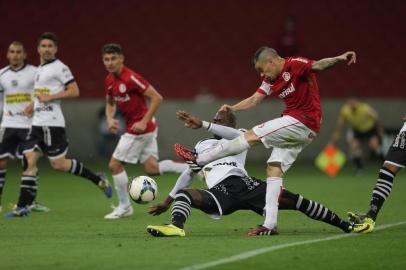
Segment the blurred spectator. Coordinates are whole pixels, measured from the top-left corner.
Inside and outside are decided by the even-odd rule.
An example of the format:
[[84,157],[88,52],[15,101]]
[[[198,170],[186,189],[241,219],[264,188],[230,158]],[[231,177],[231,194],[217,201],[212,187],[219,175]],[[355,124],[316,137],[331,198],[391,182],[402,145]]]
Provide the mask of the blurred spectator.
[[197,103],[203,103],[205,104],[212,103],[216,98],[210,91],[208,87],[203,86],[199,88],[198,93],[194,98],[194,101]]
[[283,57],[292,56],[297,56],[300,50],[300,46],[301,46],[298,33],[296,29],[296,22],[294,17],[290,16],[289,16],[285,18],[284,22],[283,31],[280,35],[278,39],[277,48],[278,53]]
[[121,134],[125,133],[125,122],[123,117],[120,111],[117,110],[116,117],[119,122],[119,129],[117,134],[111,133],[108,127],[105,112],[105,108],[104,106],[99,109],[98,115],[98,128],[100,135],[98,138],[97,144],[98,154],[103,157],[110,158],[111,155],[119,139]]
[[366,103],[361,102],[357,99],[351,97],[343,106],[341,109],[334,132],[332,136],[331,143],[336,144],[340,138],[342,129],[347,123],[350,127],[350,131],[347,138],[347,141],[349,148],[350,155],[357,169],[357,173],[361,172],[363,168],[362,151],[362,142],[366,142],[372,154],[376,157],[383,158],[381,148],[380,140],[383,134],[383,131],[378,122],[378,114],[371,106]]

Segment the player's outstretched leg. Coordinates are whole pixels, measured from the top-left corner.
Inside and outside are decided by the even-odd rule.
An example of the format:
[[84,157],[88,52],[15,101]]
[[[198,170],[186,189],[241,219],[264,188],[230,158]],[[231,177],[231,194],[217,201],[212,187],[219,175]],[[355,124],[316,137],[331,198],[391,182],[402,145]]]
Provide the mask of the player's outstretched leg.
[[84,166],[83,163],[75,159],[67,159],[63,157],[63,158],[54,159],[50,159],[50,162],[53,168],[60,171],[69,172],[69,173],[89,180],[99,187],[99,188],[108,198],[112,198],[112,188],[106,176],[100,173],[96,174],[91,171]]
[[366,214],[362,214],[358,212],[348,212],[349,220],[355,223],[354,228],[354,232],[361,233],[368,233],[373,231],[375,226],[375,222],[377,218],[378,214],[387,198],[388,198],[392,190],[394,178],[395,178],[396,174],[400,169],[400,168],[396,166],[389,163],[385,163],[382,167],[379,172],[378,179],[372,193],[369,210]]
[[353,228],[352,224],[340,218],[337,214],[318,202],[307,199],[302,196],[298,194],[293,193],[287,190],[283,190],[280,200],[279,205],[279,209],[292,209],[297,210],[303,213],[307,216],[312,219],[321,221],[336,227],[342,230],[347,233],[352,232]]
[[181,173],[189,167],[186,163],[176,162],[172,160],[162,160],[161,162],[160,160],[158,164],[159,168],[159,174],[161,174],[161,175],[168,172],[171,173]]
[[175,197],[175,202],[173,203],[171,212],[172,220],[171,224],[163,225],[149,225],[147,228],[147,232],[156,237],[167,237],[176,236],[185,237],[185,231],[183,230],[186,220],[190,214],[192,203],[193,198],[188,192],[184,190],[180,190]]

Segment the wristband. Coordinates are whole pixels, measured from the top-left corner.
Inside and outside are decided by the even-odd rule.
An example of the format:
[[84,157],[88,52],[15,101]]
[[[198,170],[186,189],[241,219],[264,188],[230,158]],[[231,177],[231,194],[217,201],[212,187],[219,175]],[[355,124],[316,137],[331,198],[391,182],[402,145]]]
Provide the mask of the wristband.
[[206,128],[207,130],[211,127],[211,123],[206,121],[202,121],[202,127]]

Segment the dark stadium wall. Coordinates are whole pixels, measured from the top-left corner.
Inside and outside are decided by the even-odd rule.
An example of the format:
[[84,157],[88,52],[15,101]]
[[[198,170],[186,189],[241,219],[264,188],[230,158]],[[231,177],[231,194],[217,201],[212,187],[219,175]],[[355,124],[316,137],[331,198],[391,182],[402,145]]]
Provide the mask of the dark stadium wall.
[[[4,56],[8,45],[12,40],[20,40],[26,45],[30,63],[38,64],[36,49],[36,37],[45,30],[55,32],[60,40],[59,57],[70,66],[79,84],[83,98],[103,98],[103,84],[105,73],[101,60],[100,50],[105,43],[118,42],[124,46],[127,64],[145,76],[166,98],[179,99],[190,99],[199,94],[206,96],[211,94],[218,98],[240,98],[251,94],[259,84],[260,79],[250,63],[253,52],[261,45],[277,46],[286,16],[294,17],[300,42],[297,54],[316,59],[339,54],[347,50],[355,50],[358,54],[358,64],[349,68],[342,66],[333,71],[328,71],[318,76],[322,96],[331,98],[353,96],[380,97],[406,97],[403,81],[406,75],[406,55],[404,51],[406,41],[405,16],[406,2],[393,0],[384,1],[374,0],[353,1],[349,0],[335,1],[315,0],[311,1],[227,0],[210,0],[200,1],[180,0],[116,1],[42,0],[36,1],[14,0],[0,2],[0,16],[2,23],[0,39],[0,51]],[[1,66],[7,65],[6,59],[2,57],[0,61]]]

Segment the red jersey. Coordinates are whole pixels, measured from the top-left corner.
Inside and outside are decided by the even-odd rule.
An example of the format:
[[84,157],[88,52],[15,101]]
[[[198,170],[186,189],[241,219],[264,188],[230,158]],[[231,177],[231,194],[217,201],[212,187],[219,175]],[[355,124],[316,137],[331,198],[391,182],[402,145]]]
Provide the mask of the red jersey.
[[281,115],[288,115],[295,118],[314,131],[319,133],[321,120],[321,110],[319,92],[318,86],[315,73],[311,72],[311,68],[314,61],[300,57],[294,57],[292,58],[287,58],[283,68],[279,76],[273,81],[265,79],[262,84],[256,92],[266,95],[277,96],[284,100],[286,108]]
[[132,130],[131,128],[133,124],[141,120],[148,110],[146,98],[143,94],[146,91],[150,84],[141,76],[127,67],[123,67],[121,74],[117,76],[112,74],[108,74],[105,80],[105,88],[106,94],[112,97],[117,105],[118,109],[122,112],[126,122],[127,132],[133,134],[142,134],[151,132],[155,130],[157,126],[155,119],[153,119],[147,123],[147,126],[144,132],[139,133]]

